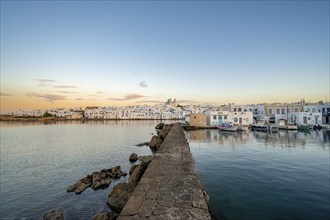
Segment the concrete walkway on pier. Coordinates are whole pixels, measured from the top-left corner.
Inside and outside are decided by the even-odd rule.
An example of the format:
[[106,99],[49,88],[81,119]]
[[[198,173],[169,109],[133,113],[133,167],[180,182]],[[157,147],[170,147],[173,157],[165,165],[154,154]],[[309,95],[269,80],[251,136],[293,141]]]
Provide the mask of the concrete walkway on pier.
[[117,220],[136,219],[197,219],[201,220],[206,219],[211,219],[207,200],[195,171],[194,163],[189,146],[182,128],[179,123],[175,123],[172,127],[159,149],[152,160],[129,200],[120,214]]

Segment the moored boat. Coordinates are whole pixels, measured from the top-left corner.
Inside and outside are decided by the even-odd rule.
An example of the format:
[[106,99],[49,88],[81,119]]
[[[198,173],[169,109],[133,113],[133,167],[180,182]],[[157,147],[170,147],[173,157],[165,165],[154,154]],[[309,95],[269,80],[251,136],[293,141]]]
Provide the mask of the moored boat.
[[225,131],[236,132],[237,130],[237,126],[233,126],[233,125],[228,123],[224,123],[220,125],[219,124],[219,128],[221,131]]
[[267,132],[269,129],[269,127],[267,125],[259,123],[255,123],[257,124],[252,124],[251,127],[252,130]]
[[298,125],[298,130],[302,130],[307,131],[308,130],[309,131],[311,129],[310,126],[305,124],[300,124],[302,125]]
[[242,125],[238,125],[237,127],[237,131],[245,131],[249,130],[249,127],[247,126]]

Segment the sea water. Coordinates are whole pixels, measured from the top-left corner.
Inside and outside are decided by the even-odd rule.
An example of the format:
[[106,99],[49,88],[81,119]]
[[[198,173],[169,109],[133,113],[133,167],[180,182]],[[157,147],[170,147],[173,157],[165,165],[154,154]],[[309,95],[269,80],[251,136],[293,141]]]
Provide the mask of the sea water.
[[330,133],[325,131],[311,131],[307,132],[293,131],[280,131],[276,133],[250,132],[221,132],[217,130],[201,130],[197,131],[187,131],[186,135],[190,143],[191,150],[195,160],[195,167],[203,185],[209,195],[212,209],[217,218],[227,220],[239,220],[244,219],[263,220],[267,219],[300,220],[307,219],[328,220],[330,216],[330,178],[329,163]]
[[[210,198],[213,213],[219,219],[231,220],[248,219],[328,219],[330,210],[329,197],[329,162],[330,134],[325,131],[300,132],[296,131],[280,131],[276,133],[249,132],[235,133],[221,132],[217,130],[201,130],[197,131],[185,131],[195,162],[195,166],[199,177]],[[66,188],[81,178],[95,171],[120,165],[123,171],[127,172],[132,164],[127,160],[133,151],[139,155],[151,155],[149,147],[137,147],[136,144],[149,141],[159,121],[89,121],[84,123],[80,122],[59,122],[54,124],[32,123],[9,123],[1,122],[1,149],[0,219],[41,219],[44,214],[54,209],[64,209],[66,219],[91,219],[95,213],[111,211],[106,203],[109,194],[116,183],[126,181],[128,177],[123,177],[112,182],[108,188],[96,190],[90,188],[78,195],[66,192]]]

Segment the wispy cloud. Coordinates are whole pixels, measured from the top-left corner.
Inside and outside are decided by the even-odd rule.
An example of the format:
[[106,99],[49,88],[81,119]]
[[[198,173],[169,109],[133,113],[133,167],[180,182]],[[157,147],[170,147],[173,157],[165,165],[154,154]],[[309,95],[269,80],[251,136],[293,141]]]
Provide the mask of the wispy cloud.
[[59,95],[49,94],[41,94],[33,92],[29,92],[29,93],[24,94],[29,97],[39,97],[45,99],[47,101],[51,102],[61,100],[66,100],[66,96]]
[[145,81],[143,81],[139,83],[139,86],[143,88],[147,88],[148,87],[148,83],[147,85]]
[[135,76],[139,75],[136,73],[132,73],[131,75],[135,77]]
[[55,88],[78,88],[76,86],[70,85],[63,85],[59,86],[52,86]]
[[124,101],[136,99],[144,97],[146,97],[146,96],[138,94],[137,94],[131,93],[133,94],[129,94],[125,95],[123,98],[108,98],[108,100],[117,101]]
[[43,87],[48,86],[52,85],[51,84],[51,83],[55,83],[57,81],[50,79],[35,79],[35,82],[36,80],[39,84],[38,85]]
[[13,96],[7,93],[0,92],[0,96]]
[[84,99],[80,98],[76,98],[76,100],[77,100],[79,101]]
[[58,91],[56,92],[67,94],[73,94],[78,92],[69,91],[65,91],[61,90],[63,91]]
[[43,83],[48,83],[57,82],[55,80],[49,79],[34,79],[38,82]]

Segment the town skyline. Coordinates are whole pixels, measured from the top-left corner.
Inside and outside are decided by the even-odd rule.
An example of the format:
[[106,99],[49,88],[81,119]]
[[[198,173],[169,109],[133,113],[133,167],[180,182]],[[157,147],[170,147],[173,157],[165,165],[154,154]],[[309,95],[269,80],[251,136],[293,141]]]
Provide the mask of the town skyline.
[[125,2],[109,1],[91,2],[87,1],[77,2],[50,1],[42,2],[1,1],[1,114],[12,112],[19,109],[47,109],[59,107],[114,106],[124,106],[162,103],[170,97],[175,98],[179,104],[206,103],[216,105],[231,103],[244,104],[297,102],[303,98],[308,102],[329,101],[330,97],[329,54],[329,1],[304,1],[238,2],[216,1],[205,2],[191,1],[172,2],[130,1]]

